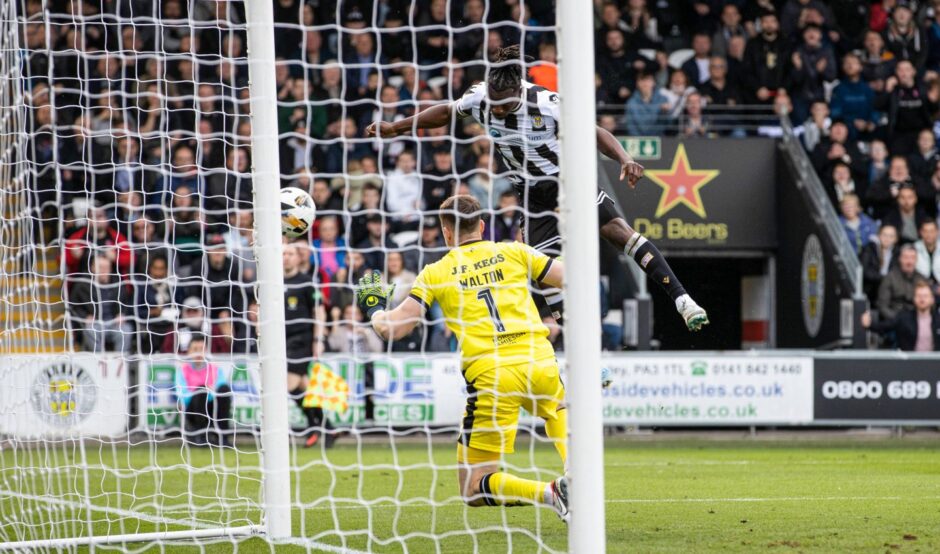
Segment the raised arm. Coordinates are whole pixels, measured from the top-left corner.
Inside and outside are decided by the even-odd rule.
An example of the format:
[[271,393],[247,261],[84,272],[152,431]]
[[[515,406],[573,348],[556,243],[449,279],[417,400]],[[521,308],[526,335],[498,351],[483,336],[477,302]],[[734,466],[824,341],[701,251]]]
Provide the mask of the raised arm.
[[631,156],[625,151],[618,140],[610,133],[597,125],[596,129],[597,143],[597,147],[600,152],[609,158],[621,164],[621,170],[619,180],[627,179],[627,183],[631,188],[635,187],[637,182],[643,177],[644,167],[633,160]]
[[563,262],[557,259],[554,259],[545,275],[540,278],[539,283],[550,286],[551,287],[561,289],[564,283],[564,267]]
[[370,124],[366,129],[366,135],[371,137],[378,135],[384,138],[390,138],[410,133],[414,129],[438,128],[449,124],[452,119],[452,103],[444,103],[435,105],[412,116],[392,123],[388,122],[378,122]]
[[385,340],[396,340],[409,335],[422,319],[423,306],[413,298],[408,297],[397,307],[389,311],[379,310],[373,313],[371,320],[371,324],[376,333]]
[[422,319],[423,307],[418,301],[410,297],[397,307],[391,310],[387,310],[388,303],[394,291],[394,285],[388,288],[382,281],[382,276],[380,272],[374,270],[358,280],[357,304],[379,336],[386,340],[395,340],[408,335]]

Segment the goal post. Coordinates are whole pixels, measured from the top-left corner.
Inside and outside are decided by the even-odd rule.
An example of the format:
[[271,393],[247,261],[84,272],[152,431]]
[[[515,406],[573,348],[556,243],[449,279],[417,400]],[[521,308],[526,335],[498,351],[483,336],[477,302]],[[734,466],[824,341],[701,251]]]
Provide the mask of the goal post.
[[594,57],[591,39],[593,35],[593,9],[590,3],[570,1],[558,1],[559,89],[561,104],[561,199],[565,270],[565,341],[568,372],[567,395],[569,410],[569,424],[571,496],[571,523],[569,527],[569,547],[572,552],[606,552],[605,520],[602,398],[598,377],[601,366],[601,322],[599,302],[599,252],[596,198],[597,160],[595,121]]
[[[408,3],[376,3],[373,10],[300,0],[112,3],[11,1],[0,7],[0,114],[0,235],[0,263],[0,550],[71,550],[273,550],[288,545],[311,551],[375,552],[604,551],[603,452],[599,388],[598,238],[592,176],[596,174],[590,8],[577,2],[544,3],[432,0],[426,13],[407,9]],[[549,431],[537,405],[526,405],[516,426],[485,414],[469,389],[453,325],[473,326],[486,319],[445,316],[439,303],[431,303],[413,335],[384,343],[365,322],[355,300],[358,279],[374,269],[396,286],[389,305],[405,302],[420,270],[448,255],[439,223],[441,201],[456,192],[475,195],[493,242],[518,241],[528,193],[514,186],[527,172],[514,168],[488,119],[457,118],[446,128],[389,139],[370,138],[363,130],[373,121],[398,121],[430,106],[452,103],[499,67],[525,63],[555,91],[554,46],[561,36],[561,210],[534,208],[527,214],[562,221],[567,271],[565,353],[550,319],[524,313],[528,333],[508,333],[498,341],[550,332],[568,390],[572,524],[564,527],[552,487],[566,470],[559,425]],[[456,443],[473,432],[503,434],[512,426],[512,444],[501,445],[496,464],[517,480],[515,489],[468,491],[461,486]],[[308,235],[282,243],[280,193],[284,185],[309,191],[317,203],[317,226]],[[514,289],[513,304],[527,303],[528,278],[486,285]],[[193,428],[192,390],[200,391],[208,426]],[[518,117],[534,130],[550,120],[527,108]],[[556,181],[554,150],[538,163]],[[519,60],[495,60],[515,44],[522,46]],[[496,301],[472,291],[481,310]],[[300,334],[285,332],[288,322],[299,323]],[[563,389],[552,379],[552,403]],[[289,295],[299,280],[303,298]]]
[[270,540],[284,539],[291,536],[291,515],[288,411],[284,292],[280,206],[280,171],[278,145],[277,92],[275,85],[275,69],[273,3],[265,1],[247,1],[246,5],[247,25],[247,56],[251,113],[251,136],[254,185],[255,253],[258,263],[259,336],[258,343],[262,381],[261,443],[263,451],[263,499],[265,528]]

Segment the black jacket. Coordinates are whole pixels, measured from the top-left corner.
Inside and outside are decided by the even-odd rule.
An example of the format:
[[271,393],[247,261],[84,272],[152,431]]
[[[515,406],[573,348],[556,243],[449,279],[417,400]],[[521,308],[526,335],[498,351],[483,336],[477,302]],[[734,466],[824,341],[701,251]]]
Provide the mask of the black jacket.
[[[917,340],[917,317],[916,310],[903,310],[895,319],[871,323],[871,330],[880,334],[894,330],[898,347],[904,351],[913,351]],[[933,351],[940,351],[940,314],[935,307],[931,313],[931,325],[933,340]]]

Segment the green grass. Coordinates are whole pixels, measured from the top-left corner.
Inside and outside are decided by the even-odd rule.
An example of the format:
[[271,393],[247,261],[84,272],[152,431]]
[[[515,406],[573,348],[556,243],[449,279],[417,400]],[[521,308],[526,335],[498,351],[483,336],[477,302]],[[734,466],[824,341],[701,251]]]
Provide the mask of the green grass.
[[[940,551],[940,449],[936,443],[903,440],[802,442],[782,441],[716,441],[609,439],[606,448],[607,539],[609,552],[713,552],[756,551],[831,552]],[[298,470],[291,483],[297,505],[293,511],[293,533],[318,543],[377,552],[435,552],[435,542],[427,535],[445,535],[437,544],[442,552],[506,552],[529,552],[565,549],[567,528],[548,510],[527,508],[466,508],[457,500],[451,443],[436,442],[431,452],[437,469],[428,468],[429,450],[424,444],[363,445],[361,451],[348,439],[326,454],[301,449],[291,452]],[[86,447],[84,458],[92,464],[87,482],[75,471],[25,473],[15,469],[41,465],[64,466],[83,458],[79,448],[0,452],[0,490],[67,490],[87,486],[94,504],[153,515],[159,508],[177,520],[227,521],[234,525],[258,523],[259,478],[257,453],[193,449],[188,472],[186,451],[178,445],[153,448]],[[70,505],[25,512],[42,505],[0,494],[0,541],[15,539],[30,519],[32,535],[82,533],[90,512]],[[541,472],[523,471],[524,476],[551,479],[560,467],[551,447],[521,448],[507,460],[514,465],[543,468]],[[92,511],[95,534],[156,530],[155,525],[116,512]],[[192,545],[178,543],[166,552],[231,552],[230,540]],[[256,538],[238,543],[240,552],[268,551],[272,548]],[[332,511],[328,497],[351,499]],[[308,551],[304,548],[280,545],[277,552]],[[146,551],[161,551],[158,545],[128,545]],[[61,494],[57,497],[67,504],[78,497]],[[11,514],[19,514],[20,523],[11,522]],[[253,506],[235,501],[246,497]],[[441,505],[428,506],[428,497]]]

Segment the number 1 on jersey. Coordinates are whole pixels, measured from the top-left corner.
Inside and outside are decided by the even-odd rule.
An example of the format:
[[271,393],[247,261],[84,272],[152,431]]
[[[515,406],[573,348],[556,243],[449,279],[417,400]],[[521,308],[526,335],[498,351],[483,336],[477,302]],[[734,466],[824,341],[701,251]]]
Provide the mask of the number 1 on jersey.
[[486,288],[479,291],[476,298],[483,300],[486,305],[495,328],[497,332],[505,332],[505,326],[501,320],[499,312],[494,298],[490,289]]

